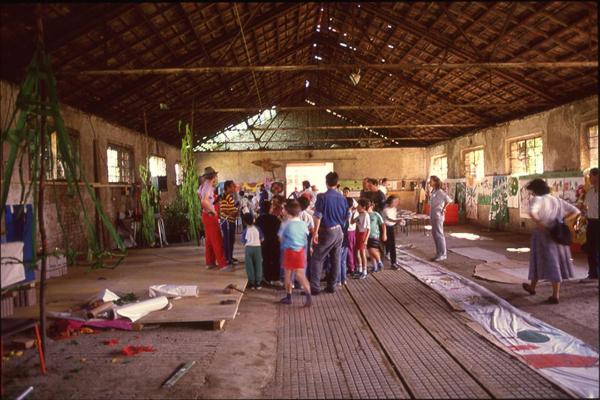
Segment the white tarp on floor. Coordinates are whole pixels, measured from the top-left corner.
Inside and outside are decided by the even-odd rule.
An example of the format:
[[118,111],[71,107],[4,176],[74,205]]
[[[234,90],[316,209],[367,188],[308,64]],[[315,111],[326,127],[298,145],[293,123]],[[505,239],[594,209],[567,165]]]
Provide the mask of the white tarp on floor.
[[461,307],[470,317],[481,325],[510,350],[522,357],[527,363],[548,379],[581,398],[598,398],[600,394],[598,354],[595,350],[580,340],[523,312],[487,289],[468,279],[403,251],[399,251],[399,262],[404,269],[439,293],[451,302]]
[[472,259],[478,260],[482,260],[488,262],[500,262],[508,260],[505,255],[479,247],[460,247],[449,249],[453,252]]

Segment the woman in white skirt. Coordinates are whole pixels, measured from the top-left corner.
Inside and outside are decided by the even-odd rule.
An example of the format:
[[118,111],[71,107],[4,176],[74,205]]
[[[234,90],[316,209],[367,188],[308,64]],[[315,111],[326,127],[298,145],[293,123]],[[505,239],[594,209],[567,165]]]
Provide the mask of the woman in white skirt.
[[530,202],[530,215],[536,226],[532,234],[529,269],[529,277],[530,283],[523,283],[523,289],[532,295],[536,293],[535,289],[539,280],[549,280],[552,284],[553,294],[545,302],[558,305],[560,284],[562,280],[574,277],[570,246],[559,244],[550,237],[550,230],[556,223],[576,215],[580,212],[577,208],[561,199],[550,195],[550,190],[546,182],[541,179],[534,179],[526,187],[534,197]]

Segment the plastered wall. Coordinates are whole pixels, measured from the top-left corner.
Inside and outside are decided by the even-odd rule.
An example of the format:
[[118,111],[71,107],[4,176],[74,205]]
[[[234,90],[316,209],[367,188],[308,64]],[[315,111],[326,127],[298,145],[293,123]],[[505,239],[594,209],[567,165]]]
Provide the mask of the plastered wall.
[[[109,184],[106,160],[106,151],[108,143],[129,147],[133,152],[135,181],[139,181],[138,167],[148,155],[158,155],[166,158],[168,187],[166,192],[161,193],[161,200],[166,203],[172,200],[176,192],[174,163],[180,160],[180,149],[162,142],[147,137],[139,133],[68,106],[61,106],[61,113],[67,128],[75,131],[79,139],[79,152],[81,156],[82,170],[88,180],[98,188],[101,204],[111,220],[115,222],[119,211],[124,211],[132,205],[131,197],[127,195],[126,188],[121,185]],[[65,230],[70,237],[68,239],[75,247],[80,249],[85,247],[85,238],[82,234],[81,213],[73,205],[77,199],[66,193],[64,184],[50,182],[46,191],[45,211],[50,248],[62,247],[64,236],[58,220],[56,203],[60,206],[58,212],[62,214]],[[17,87],[4,81],[0,81],[0,114],[2,130],[6,127],[14,109],[14,104],[18,91]],[[9,193],[8,204],[18,203],[21,187],[18,176],[19,166],[13,172],[13,178]],[[29,180],[28,161],[26,157],[21,167],[25,178]],[[9,147],[7,143],[3,143],[3,171]],[[93,207],[90,199],[86,197],[86,207],[94,218]],[[97,166],[97,177],[94,176],[94,162]]]

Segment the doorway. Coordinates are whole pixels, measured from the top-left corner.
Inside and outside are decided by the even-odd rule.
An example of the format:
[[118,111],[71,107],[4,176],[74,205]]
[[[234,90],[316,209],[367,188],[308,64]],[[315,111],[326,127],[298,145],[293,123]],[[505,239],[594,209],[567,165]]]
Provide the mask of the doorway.
[[334,170],[333,162],[308,162],[304,163],[290,163],[286,164],[286,196],[289,196],[296,189],[300,191],[302,190],[302,182],[307,179],[312,185],[316,185],[318,192],[324,192],[327,190],[325,179],[326,174]]

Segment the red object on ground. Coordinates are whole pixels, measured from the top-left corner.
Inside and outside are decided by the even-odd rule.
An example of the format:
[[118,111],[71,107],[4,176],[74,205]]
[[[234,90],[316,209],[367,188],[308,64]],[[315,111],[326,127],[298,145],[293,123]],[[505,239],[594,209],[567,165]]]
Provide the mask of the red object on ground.
[[458,204],[449,204],[446,208],[444,221],[444,225],[457,225],[458,223]]
[[526,344],[522,345],[517,345],[509,346],[509,349],[515,351],[527,350],[531,350],[539,348],[538,346],[531,344]]
[[577,368],[586,367],[598,366],[598,358],[596,357],[567,354],[531,354],[522,356],[528,364],[535,368],[573,367]]
[[103,343],[108,346],[112,346],[118,344],[119,342],[119,340],[117,339],[111,339],[109,340],[105,340]]
[[153,352],[157,351],[151,346],[133,346],[129,345],[122,348],[121,353],[126,356],[130,356],[144,352]]

